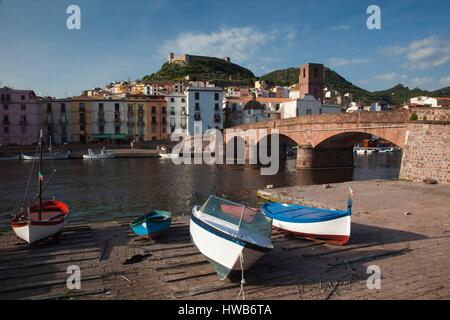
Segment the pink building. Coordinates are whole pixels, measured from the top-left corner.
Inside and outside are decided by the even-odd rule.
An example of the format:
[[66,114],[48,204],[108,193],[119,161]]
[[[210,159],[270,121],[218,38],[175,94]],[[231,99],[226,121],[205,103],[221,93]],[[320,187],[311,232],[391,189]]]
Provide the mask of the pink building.
[[4,146],[9,145],[30,145],[38,141],[39,132],[42,123],[41,118],[40,106],[33,90],[15,90],[4,86],[0,91],[0,145]]

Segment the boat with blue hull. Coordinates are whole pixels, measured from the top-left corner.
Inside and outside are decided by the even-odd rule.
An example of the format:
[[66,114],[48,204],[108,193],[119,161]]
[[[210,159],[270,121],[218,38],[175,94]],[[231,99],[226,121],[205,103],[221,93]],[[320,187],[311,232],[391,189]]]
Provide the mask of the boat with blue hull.
[[340,245],[344,245],[350,240],[351,227],[352,201],[349,197],[347,206],[347,210],[343,211],[331,209],[326,209],[279,203],[269,202],[263,205],[261,209],[264,214],[273,219],[273,226],[303,238],[313,240],[323,240],[330,243]]
[[[271,240],[272,219],[264,215],[259,211],[255,213],[244,206],[214,196],[210,196],[203,206],[196,206],[192,209],[192,213],[190,221],[190,231],[192,242],[205,257],[210,261],[221,280],[229,277],[232,272],[247,270],[259,259],[273,248]],[[240,216],[236,216],[235,211],[240,211]]]
[[172,215],[169,211],[155,210],[148,213],[132,222],[131,227],[134,233],[139,236],[154,239],[162,235],[162,233],[169,229],[172,219]]

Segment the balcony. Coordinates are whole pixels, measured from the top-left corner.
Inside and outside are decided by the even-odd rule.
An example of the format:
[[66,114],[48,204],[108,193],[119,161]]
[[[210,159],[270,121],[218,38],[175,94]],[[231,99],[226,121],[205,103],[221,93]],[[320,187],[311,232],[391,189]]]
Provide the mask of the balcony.
[[59,122],[61,126],[62,125],[67,125],[68,123],[68,121],[66,117],[61,117]]
[[134,119],[128,119],[127,124],[129,126],[134,126],[135,123]]
[[200,113],[195,113],[194,116],[194,120],[197,121],[201,121],[201,117]]
[[10,123],[9,118],[8,120],[4,119],[2,122],[3,125],[9,125]]
[[19,121],[19,125],[24,126],[28,125],[28,121],[25,119],[23,119]]

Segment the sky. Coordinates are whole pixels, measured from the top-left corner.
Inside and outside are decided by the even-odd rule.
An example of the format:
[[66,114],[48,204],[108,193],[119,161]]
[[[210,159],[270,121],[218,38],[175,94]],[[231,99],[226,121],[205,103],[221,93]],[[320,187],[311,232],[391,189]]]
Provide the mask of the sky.
[[[277,69],[296,67],[308,62],[322,63],[334,70],[356,85],[369,90],[383,90],[401,83],[413,88],[418,87],[429,90],[435,90],[450,85],[450,25],[449,21],[450,1],[445,0],[437,1],[401,0],[391,1],[371,0],[277,1],[155,0],[110,1],[106,0],[0,0],[0,86],[8,86],[19,89],[33,89],[37,94],[59,97],[77,95],[84,89],[103,86],[112,81],[137,79],[157,71],[166,60],[170,50],[179,55],[185,53],[224,57],[229,56],[232,61],[250,69],[258,76]],[[81,30],[69,30],[66,25],[67,9],[71,5],[79,5],[81,12]],[[373,4],[378,5],[381,11],[381,30],[368,30],[366,23],[368,17],[367,8]]]

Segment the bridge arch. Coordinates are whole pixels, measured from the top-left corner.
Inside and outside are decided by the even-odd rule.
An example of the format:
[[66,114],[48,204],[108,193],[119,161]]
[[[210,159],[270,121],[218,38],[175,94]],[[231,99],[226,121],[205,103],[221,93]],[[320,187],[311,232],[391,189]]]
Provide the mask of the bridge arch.
[[[348,149],[352,148],[357,144],[367,139],[371,139],[374,135],[372,133],[364,132],[352,131],[348,131],[350,132],[339,133],[335,135],[331,135],[327,138],[321,141],[321,142],[314,146],[314,149],[320,149],[318,150],[329,149]],[[398,141],[392,141],[382,136],[376,136],[379,138],[397,146]]]

